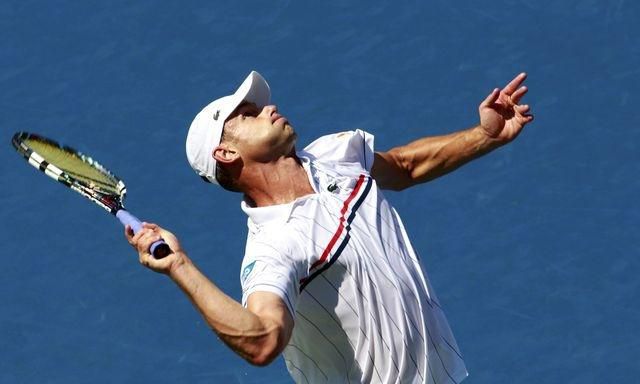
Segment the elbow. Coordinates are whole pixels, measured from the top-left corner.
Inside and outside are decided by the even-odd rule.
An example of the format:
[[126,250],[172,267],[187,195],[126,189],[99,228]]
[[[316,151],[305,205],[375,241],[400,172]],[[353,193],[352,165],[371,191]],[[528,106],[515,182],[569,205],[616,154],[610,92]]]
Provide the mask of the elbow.
[[[260,323],[257,327],[254,327],[255,331],[251,331],[235,344],[239,346],[236,350],[247,362],[255,366],[262,367],[269,365],[276,359],[288,344],[293,328],[293,320],[283,302],[279,298],[277,304],[281,307],[275,313],[271,312],[267,315],[258,316]],[[251,300],[254,296],[249,298],[249,305],[251,305]]]
[[261,354],[256,356],[255,356],[248,359],[247,360],[250,364],[255,366],[262,367],[268,366],[270,364],[274,361],[279,354]]
[[268,348],[270,347],[263,347],[255,353],[245,359],[252,365],[260,367],[265,367],[272,363],[279,355],[281,351],[279,348],[274,347]]
[[254,366],[263,367],[270,364],[278,357],[285,347],[288,341],[280,335],[279,332],[271,332],[254,345],[253,350],[245,356],[245,360]]

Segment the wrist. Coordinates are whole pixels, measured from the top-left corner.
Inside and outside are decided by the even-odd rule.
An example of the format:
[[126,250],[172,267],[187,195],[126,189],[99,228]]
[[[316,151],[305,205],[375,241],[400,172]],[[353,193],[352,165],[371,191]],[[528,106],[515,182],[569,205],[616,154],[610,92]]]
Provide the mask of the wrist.
[[172,280],[177,281],[183,276],[188,273],[188,270],[193,267],[193,264],[186,254],[179,252],[176,256],[176,258],[169,268],[166,273]]
[[486,128],[480,124],[473,128],[475,140],[478,142],[478,147],[491,150],[501,146],[507,143],[497,137],[492,135]]

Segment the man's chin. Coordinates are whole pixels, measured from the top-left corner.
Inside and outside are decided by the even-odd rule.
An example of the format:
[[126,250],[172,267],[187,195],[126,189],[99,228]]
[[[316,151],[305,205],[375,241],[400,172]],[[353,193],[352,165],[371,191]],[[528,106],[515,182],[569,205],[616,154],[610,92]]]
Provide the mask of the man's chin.
[[295,131],[292,125],[287,121],[286,121],[283,126],[283,129],[287,129],[295,132]]

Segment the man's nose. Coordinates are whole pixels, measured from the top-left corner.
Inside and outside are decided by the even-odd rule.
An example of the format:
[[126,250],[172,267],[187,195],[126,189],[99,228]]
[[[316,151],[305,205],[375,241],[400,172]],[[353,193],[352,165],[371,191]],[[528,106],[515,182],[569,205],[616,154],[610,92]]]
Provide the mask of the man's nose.
[[277,112],[277,106],[275,105],[268,105],[263,108],[262,113],[264,113],[268,116],[272,115],[272,114]]

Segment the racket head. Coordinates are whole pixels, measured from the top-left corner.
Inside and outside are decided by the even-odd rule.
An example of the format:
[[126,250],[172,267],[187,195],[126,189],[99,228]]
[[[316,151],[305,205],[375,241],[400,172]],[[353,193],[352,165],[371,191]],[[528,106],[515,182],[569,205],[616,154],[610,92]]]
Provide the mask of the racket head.
[[12,139],[12,143],[16,150],[33,166],[48,176],[74,190],[113,214],[123,208],[123,203],[126,193],[126,188],[124,182],[92,158],[70,147],[61,145],[55,141],[36,134],[25,132],[17,132]]

